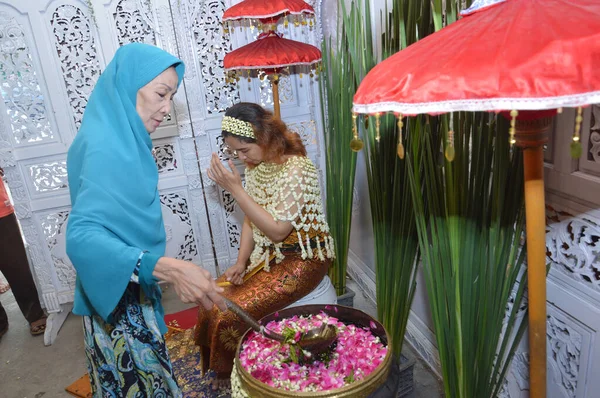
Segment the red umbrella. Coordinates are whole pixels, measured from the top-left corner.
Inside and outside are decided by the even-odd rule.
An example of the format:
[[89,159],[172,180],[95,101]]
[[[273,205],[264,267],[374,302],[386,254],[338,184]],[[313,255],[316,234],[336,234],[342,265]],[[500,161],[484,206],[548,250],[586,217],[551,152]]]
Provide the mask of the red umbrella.
[[[562,107],[578,107],[600,101],[600,1],[596,0],[489,0],[478,3],[496,3],[471,13],[460,20],[406,48],[373,68],[362,82],[354,97],[354,112],[372,114],[391,112],[402,115],[433,114],[455,111],[511,111],[512,141],[524,148],[525,192],[528,250],[529,328],[531,397],[546,397],[546,316],[545,219],[543,165],[543,145],[547,140],[547,131],[550,121],[548,114],[532,114],[530,110],[551,110]],[[580,151],[579,132],[582,118],[580,107],[575,128],[573,149]],[[523,119],[541,118],[534,122],[516,119],[518,114]]]
[[292,15],[314,15],[314,8],[302,0],[245,0],[227,9],[223,14],[222,21],[234,21],[244,19],[257,19],[264,23],[273,23],[283,16]]
[[[574,107],[600,102],[600,2],[596,0],[508,0],[476,12],[421,40],[380,63],[365,77],[354,97],[354,111],[360,113],[394,112],[406,115],[426,113],[433,114],[453,111],[520,110],[554,109],[560,107]],[[425,61],[435,55],[435,63]]]
[[245,73],[244,71],[262,70],[272,76],[274,103],[276,116],[280,116],[278,89],[278,75],[286,68],[292,66],[303,66],[316,69],[316,65],[321,61],[321,52],[317,47],[304,43],[292,40],[282,38],[278,33],[271,31],[260,34],[257,40],[233,51],[225,55],[224,60],[224,69],[238,75]]

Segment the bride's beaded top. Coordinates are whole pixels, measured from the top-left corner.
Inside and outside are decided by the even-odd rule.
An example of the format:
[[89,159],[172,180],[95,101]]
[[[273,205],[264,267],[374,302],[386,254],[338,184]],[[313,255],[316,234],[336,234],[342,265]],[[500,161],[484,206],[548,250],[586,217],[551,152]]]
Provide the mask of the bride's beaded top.
[[274,243],[252,223],[253,236],[255,244],[247,271],[251,270],[261,263],[265,263],[265,270],[269,271],[269,260],[272,250],[277,264],[285,258],[280,249],[283,245],[298,244],[300,248],[303,259],[316,257],[322,260],[334,257],[333,240],[329,234],[329,228],[323,212],[318,176],[315,166],[309,158],[302,156],[293,156],[282,164],[268,163],[262,163],[246,172],[246,184],[245,188],[250,197],[270,214],[276,221],[288,221],[292,223],[294,229],[284,241],[279,243]]

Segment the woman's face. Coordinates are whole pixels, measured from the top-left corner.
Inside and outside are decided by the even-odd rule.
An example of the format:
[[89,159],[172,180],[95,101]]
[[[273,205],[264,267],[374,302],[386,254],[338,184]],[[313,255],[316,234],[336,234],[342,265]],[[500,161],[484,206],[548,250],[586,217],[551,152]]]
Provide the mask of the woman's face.
[[137,94],[136,103],[136,110],[149,134],[154,132],[170,111],[172,98],[177,90],[178,76],[174,67],[169,67],[154,79],[139,90]]
[[231,153],[236,156],[247,165],[255,166],[261,163],[264,160],[263,151],[260,146],[254,143],[248,143],[240,140],[231,135],[229,135],[224,138],[225,144]]

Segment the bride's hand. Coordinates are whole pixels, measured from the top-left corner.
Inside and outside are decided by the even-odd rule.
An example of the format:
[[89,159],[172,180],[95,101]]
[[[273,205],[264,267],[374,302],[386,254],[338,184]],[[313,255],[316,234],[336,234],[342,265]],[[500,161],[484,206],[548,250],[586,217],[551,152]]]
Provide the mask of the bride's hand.
[[236,263],[236,264],[227,269],[224,274],[226,280],[236,285],[241,285],[243,282],[243,278],[246,269],[246,265],[242,263],[243,264]]
[[227,170],[223,165],[216,154],[214,152],[211,159],[210,168],[206,170],[208,177],[224,189],[233,194],[239,189],[243,189],[242,180],[240,175],[235,166],[231,160],[227,161],[231,170]]

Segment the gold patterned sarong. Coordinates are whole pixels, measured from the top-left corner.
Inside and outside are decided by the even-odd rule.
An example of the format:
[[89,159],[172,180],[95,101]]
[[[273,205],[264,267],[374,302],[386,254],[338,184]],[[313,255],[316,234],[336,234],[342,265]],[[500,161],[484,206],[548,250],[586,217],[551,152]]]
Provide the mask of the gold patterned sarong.
[[[288,306],[305,296],[315,289],[326,274],[331,260],[308,259],[303,260],[299,252],[287,252],[285,258],[277,265],[273,259],[270,265],[270,271],[261,270],[239,286],[232,285],[224,287],[225,291],[223,295],[236,303],[258,319]],[[231,311],[221,312],[215,307],[209,312],[200,306],[195,333],[195,343],[200,346],[202,357],[202,371],[205,372],[210,369],[216,372],[218,378],[229,378],[232,369],[238,343],[240,338],[249,327]],[[216,282],[221,282],[225,279],[221,277]]]

